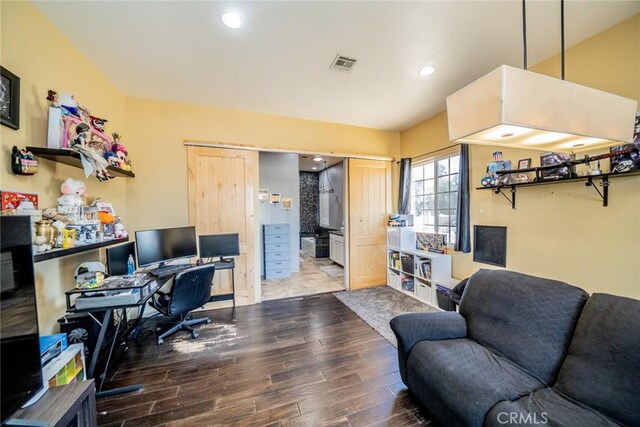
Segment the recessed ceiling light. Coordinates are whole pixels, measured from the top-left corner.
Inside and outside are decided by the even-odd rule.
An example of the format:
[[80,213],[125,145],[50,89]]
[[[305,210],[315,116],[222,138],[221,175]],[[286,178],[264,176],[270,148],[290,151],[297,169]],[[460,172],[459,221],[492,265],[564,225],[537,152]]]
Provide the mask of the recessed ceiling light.
[[236,29],[241,27],[242,23],[242,21],[240,17],[237,13],[231,12],[227,12],[223,14],[221,18],[223,23],[228,27],[232,29]]
[[319,156],[315,156],[313,159],[314,161],[319,162],[323,160],[323,158]]
[[435,67],[431,66],[424,66],[418,70],[418,75],[422,77],[428,76],[434,73],[435,71]]
[[312,170],[317,170],[317,167],[312,167]]

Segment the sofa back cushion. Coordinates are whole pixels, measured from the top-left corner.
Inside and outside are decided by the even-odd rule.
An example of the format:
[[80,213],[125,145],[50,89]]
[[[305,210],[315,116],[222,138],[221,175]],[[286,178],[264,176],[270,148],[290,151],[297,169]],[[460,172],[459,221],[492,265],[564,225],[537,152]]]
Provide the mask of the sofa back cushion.
[[468,329],[468,337],[517,364],[544,383],[551,384],[555,381],[560,367],[565,356],[581,311],[588,297],[584,290],[561,282],[503,270],[481,270],[470,277],[462,298],[459,312],[466,318]]
[[581,315],[566,358],[561,368],[555,388],[569,396],[627,425],[640,426],[640,301],[606,294],[594,294],[587,302]]

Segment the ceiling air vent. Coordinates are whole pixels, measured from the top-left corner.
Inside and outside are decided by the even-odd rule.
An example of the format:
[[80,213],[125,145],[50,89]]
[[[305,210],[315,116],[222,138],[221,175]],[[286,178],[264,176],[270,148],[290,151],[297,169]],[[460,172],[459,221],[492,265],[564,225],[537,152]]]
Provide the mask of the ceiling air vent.
[[357,59],[348,57],[338,54],[337,54],[329,68],[344,72],[350,72],[356,64]]

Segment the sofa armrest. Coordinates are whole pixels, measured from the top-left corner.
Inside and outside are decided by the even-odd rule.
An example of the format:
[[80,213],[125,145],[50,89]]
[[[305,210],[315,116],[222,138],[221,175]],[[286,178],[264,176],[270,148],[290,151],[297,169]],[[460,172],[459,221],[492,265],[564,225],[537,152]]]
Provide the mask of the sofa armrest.
[[457,312],[439,312],[435,313],[413,313],[397,316],[390,321],[390,326],[396,337],[397,343],[399,366],[401,377],[404,383],[407,384],[407,373],[406,366],[409,353],[414,345],[419,342],[425,340],[440,340],[462,338],[466,336],[467,332],[467,326],[465,318]]
[[457,312],[438,312],[436,313],[413,313],[401,315],[394,318],[390,321],[390,325],[398,341],[398,347],[402,347],[402,350],[408,353],[417,342],[425,340],[439,340],[461,338],[465,337],[467,332],[467,327],[465,318]]

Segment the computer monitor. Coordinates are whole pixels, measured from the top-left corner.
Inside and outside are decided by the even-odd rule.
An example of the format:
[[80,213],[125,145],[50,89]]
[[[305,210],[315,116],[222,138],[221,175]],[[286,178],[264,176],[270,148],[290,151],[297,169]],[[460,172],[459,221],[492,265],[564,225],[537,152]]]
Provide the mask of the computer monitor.
[[107,264],[108,272],[111,276],[128,275],[128,260],[130,255],[133,256],[134,262],[134,270],[135,268],[136,253],[135,248],[135,242],[132,242],[106,249]]
[[195,226],[152,230],[138,231],[135,233],[136,239],[136,249],[139,267],[145,267],[157,263],[164,264],[165,262],[181,258],[194,257],[198,255],[196,241]]
[[219,257],[222,259],[226,256],[236,256],[240,255],[239,244],[239,234],[235,233],[231,234],[221,234],[203,235],[199,236],[199,242],[200,258],[208,258]]

